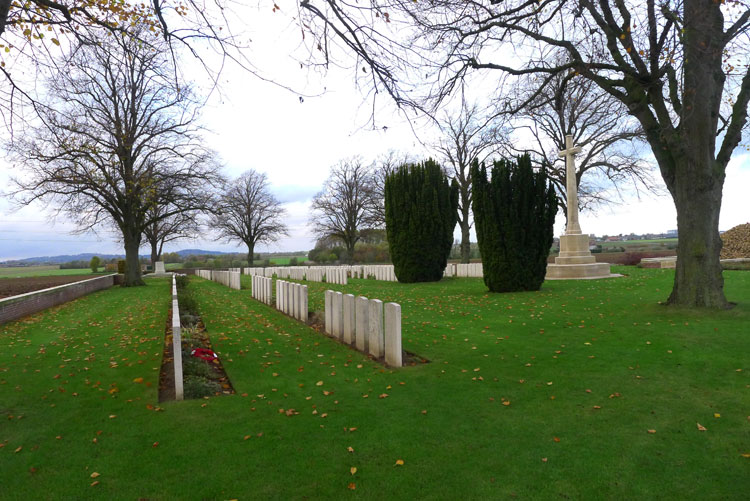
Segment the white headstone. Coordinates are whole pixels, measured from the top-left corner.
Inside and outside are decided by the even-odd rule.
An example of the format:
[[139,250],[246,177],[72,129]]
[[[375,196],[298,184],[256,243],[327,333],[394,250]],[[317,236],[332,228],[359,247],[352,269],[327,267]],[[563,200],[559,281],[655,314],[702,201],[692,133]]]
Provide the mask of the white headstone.
[[325,302],[324,306],[325,314],[325,332],[330,335],[333,334],[332,324],[332,320],[333,296],[334,292],[331,290],[325,290]]
[[355,332],[355,340],[356,348],[367,354],[369,341],[369,300],[365,297],[356,297]]
[[351,344],[354,342],[355,320],[355,297],[351,294],[345,294],[343,297],[343,342],[347,344]]
[[399,304],[395,303],[387,303],[385,306],[385,363],[394,367],[402,367],[402,348],[401,325],[401,308]]
[[332,304],[332,326],[333,334],[337,339],[342,339],[343,335],[343,293],[336,291],[338,292],[334,292]]
[[369,314],[368,337],[369,353],[376,358],[381,358],[384,354],[384,342],[383,319],[383,302],[377,299],[373,299],[369,301]]
[[155,264],[154,273],[157,274],[164,274],[165,272],[164,262],[162,261],[156,261]]

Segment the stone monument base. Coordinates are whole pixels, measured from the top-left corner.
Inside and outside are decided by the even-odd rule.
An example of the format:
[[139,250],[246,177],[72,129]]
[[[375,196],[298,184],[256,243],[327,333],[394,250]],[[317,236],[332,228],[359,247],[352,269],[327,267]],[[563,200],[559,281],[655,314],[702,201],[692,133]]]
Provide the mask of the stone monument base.
[[599,279],[621,276],[610,272],[610,263],[597,263],[595,258],[589,250],[589,236],[581,234],[568,234],[560,236],[560,254],[555,259],[555,264],[548,264],[545,280],[578,279]]

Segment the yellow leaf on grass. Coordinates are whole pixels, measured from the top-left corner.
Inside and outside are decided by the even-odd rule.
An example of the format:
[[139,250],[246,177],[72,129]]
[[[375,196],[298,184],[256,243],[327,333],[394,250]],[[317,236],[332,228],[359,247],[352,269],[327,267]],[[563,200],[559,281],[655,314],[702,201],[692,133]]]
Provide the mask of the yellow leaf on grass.
[[353,453],[354,451],[354,449],[350,446],[347,448],[348,452]]
[[647,430],[649,434],[655,434],[656,432],[656,430],[654,429],[650,429],[648,430]]
[[95,481],[91,483],[90,486],[95,486],[99,484],[99,481]]
[[323,381],[318,381],[316,384],[316,386],[322,386],[324,384]]
[[707,431],[707,430],[704,426],[699,423],[695,423],[697,424],[697,429],[700,431]]
[[97,472],[93,472],[90,476],[92,478],[96,478],[100,476],[101,475]]
[[714,413],[714,417],[716,418],[720,418],[721,417],[720,413]]
[[138,383],[142,383],[144,379],[142,378],[144,377],[140,377],[133,379],[133,382]]
[[404,464],[404,460],[402,459],[397,459],[395,463],[396,466],[403,466]]
[[507,406],[508,406],[512,403],[510,401],[506,400],[502,402],[502,405]]
[[355,467],[351,467],[350,470],[351,475],[352,475],[356,474],[357,470],[357,468]]

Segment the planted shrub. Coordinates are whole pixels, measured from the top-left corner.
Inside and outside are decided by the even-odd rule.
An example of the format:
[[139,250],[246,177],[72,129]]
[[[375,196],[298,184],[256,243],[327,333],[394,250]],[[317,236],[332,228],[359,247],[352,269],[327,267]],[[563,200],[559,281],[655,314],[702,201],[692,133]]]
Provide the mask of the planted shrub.
[[473,212],[475,225],[484,271],[484,281],[491,292],[501,292],[539,290],[546,274],[547,259],[553,240],[553,228],[557,207],[555,193],[543,168],[534,173],[529,155],[523,155],[514,162],[509,160],[494,161],[489,180],[486,167],[475,161],[472,166]]
[[208,396],[212,396],[222,391],[221,384],[213,380],[198,376],[185,376],[183,384],[185,398],[200,398]]
[[186,275],[177,275],[175,279],[176,286],[178,290],[183,289],[185,289],[189,284],[189,277]]
[[396,276],[401,283],[437,281],[442,278],[453,241],[453,231],[457,222],[458,186],[455,180],[450,184],[437,162],[430,159],[420,164],[405,164],[387,177],[385,183],[385,201],[386,231],[391,258]]

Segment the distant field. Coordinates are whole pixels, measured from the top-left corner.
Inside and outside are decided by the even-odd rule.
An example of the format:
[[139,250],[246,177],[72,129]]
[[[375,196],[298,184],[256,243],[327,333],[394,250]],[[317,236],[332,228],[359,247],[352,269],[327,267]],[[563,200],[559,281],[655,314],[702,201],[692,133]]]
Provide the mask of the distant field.
[[666,248],[669,246],[677,246],[678,238],[671,238],[669,239],[660,239],[638,240],[607,242],[603,242],[600,244],[603,248],[622,247],[631,250],[636,248],[651,249],[656,250]]
[[81,275],[92,273],[90,268],[78,269],[59,269],[59,266],[55,265],[56,266],[48,266],[13,267],[7,268],[0,268],[0,278],[16,278],[27,277],[50,276]]
[[165,270],[169,270],[180,269],[183,267],[183,263],[166,263],[165,266]]
[[[272,264],[281,265],[288,265],[291,259],[295,257],[297,258],[299,264],[301,264],[308,258],[304,255],[297,255],[295,256],[284,256],[269,258]],[[260,264],[264,261],[263,259],[259,261],[255,259],[254,263],[257,265]]]

